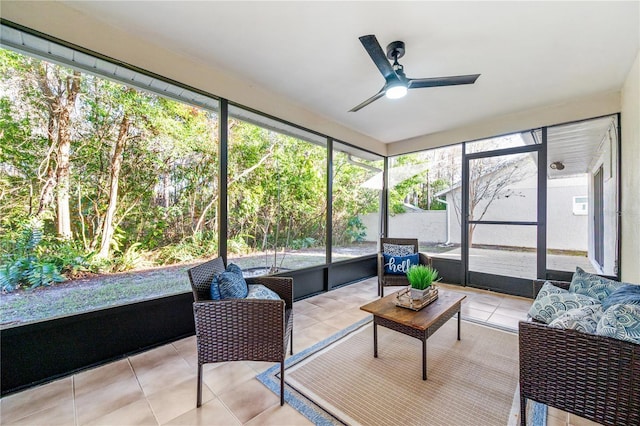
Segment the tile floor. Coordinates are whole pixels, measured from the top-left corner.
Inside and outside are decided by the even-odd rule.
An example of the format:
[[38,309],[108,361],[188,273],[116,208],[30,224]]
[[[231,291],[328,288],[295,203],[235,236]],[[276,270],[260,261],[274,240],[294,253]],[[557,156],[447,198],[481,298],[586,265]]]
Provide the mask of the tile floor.
[[[232,362],[206,365],[204,371],[203,406],[195,409],[197,363],[195,337],[190,337],[121,360],[0,399],[0,425],[248,425],[309,425],[309,421],[287,404],[280,408],[279,399],[254,377],[274,364],[263,362]],[[377,280],[373,278],[294,303],[294,354],[328,337],[368,315],[358,307],[377,298]],[[443,284],[441,286],[466,294],[462,309],[462,317],[510,328],[517,328],[518,321],[525,318],[532,300],[473,289]],[[551,408],[547,426],[582,426],[595,424]],[[395,289],[387,288],[384,294],[389,294]]]

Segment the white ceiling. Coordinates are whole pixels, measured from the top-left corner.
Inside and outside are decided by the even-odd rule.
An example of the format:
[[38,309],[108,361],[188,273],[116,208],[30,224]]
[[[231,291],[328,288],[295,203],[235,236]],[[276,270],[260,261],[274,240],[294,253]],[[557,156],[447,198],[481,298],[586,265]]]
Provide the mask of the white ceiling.
[[[331,2],[260,2],[64,1],[68,6],[143,39],[241,77],[255,85],[289,99],[299,106],[380,141],[387,143],[447,130],[508,113],[549,105],[589,95],[620,90],[640,46],[639,2],[541,2]],[[411,90],[405,98],[396,100],[381,99],[354,114],[347,111],[382,88],[384,80],[357,38],[366,34],[375,34],[383,48],[395,39],[406,42],[406,56],[400,60],[408,77],[417,78],[480,73],[480,77],[474,85]]]

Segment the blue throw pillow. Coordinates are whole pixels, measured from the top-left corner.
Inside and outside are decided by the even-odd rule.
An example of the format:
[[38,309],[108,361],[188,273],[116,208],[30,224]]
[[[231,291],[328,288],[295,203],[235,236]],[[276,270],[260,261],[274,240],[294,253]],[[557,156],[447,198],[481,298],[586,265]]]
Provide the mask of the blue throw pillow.
[[384,253],[383,252],[384,262],[384,269],[385,273],[389,274],[398,275],[405,275],[411,266],[418,265],[419,263],[419,254],[417,253],[411,255],[401,256],[394,256]]
[[247,299],[257,299],[278,300],[282,300],[277,293],[263,285],[248,285],[248,292]]
[[640,285],[630,284],[625,284],[616,290],[607,297],[602,303],[605,311],[615,304],[629,304],[640,305]]
[[219,284],[218,275],[215,275],[213,279],[210,288],[210,296],[211,300],[220,300],[221,296],[219,288]]
[[243,276],[235,272],[225,271],[218,276],[220,294],[222,299],[241,299],[246,297],[248,293],[248,286]]
[[233,272],[238,274],[241,276],[243,275],[242,270],[238,265],[231,263],[227,266],[226,271],[229,272]]

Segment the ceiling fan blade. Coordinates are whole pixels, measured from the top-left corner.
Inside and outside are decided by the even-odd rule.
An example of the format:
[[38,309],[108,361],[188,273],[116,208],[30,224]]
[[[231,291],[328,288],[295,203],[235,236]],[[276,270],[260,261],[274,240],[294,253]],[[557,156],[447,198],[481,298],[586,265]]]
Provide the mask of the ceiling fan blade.
[[363,102],[350,110],[348,111],[351,112],[355,112],[361,109],[380,98],[385,95],[385,87],[383,87],[378,93]]
[[388,60],[375,35],[367,35],[359,37],[359,39],[367,52],[381,73],[387,81],[391,78],[397,78],[396,74]]
[[412,79],[408,79],[408,89],[421,88],[432,87],[447,86],[458,85],[473,84],[481,74],[475,74],[473,75],[468,75],[456,76],[433,78]]

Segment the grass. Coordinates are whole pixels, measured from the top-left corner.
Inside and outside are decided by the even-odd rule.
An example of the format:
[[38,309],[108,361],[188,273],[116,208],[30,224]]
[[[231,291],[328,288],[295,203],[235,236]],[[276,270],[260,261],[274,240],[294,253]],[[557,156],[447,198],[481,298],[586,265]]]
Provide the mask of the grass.
[[137,272],[106,275],[66,282],[56,286],[39,288],[32,291],[22,290],[13,293],[0,296],[0,326],[4,327],[61,316],[86,312],[107,307],[191,291],[186,271],[192,265],[182,265],[171,267]]

